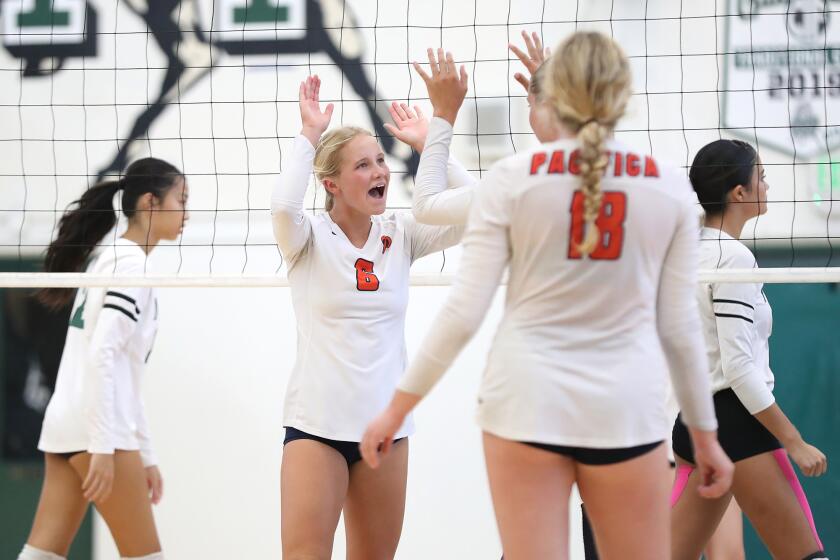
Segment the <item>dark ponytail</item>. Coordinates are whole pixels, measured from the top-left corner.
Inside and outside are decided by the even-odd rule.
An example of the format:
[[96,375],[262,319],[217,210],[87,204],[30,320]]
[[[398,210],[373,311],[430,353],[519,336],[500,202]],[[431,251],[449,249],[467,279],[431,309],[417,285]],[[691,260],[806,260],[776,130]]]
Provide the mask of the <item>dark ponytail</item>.
[[[160,201],[183,173],[167,162],[154,158],[143,158],[132,163],[119,181],[104,181],[90,188],[70,206],[75,206],[63,215],[58,225],[58,235],[47,249],[44,268],[46,272],[78,272],[82,270],[95,247],[117,223],[117,216],[113,204],[113,199],[118,190],[123,190],[122,201],[122,212],[129,219],[134,216],[138,199],[149,191]],[[41,302],[54,309],[62,307],[72,301],[74,288],[49,288],[40,291],[37,296]]]
[[710,143],[699,150],[694,159],[689,174],[690,181],[707,215],[720,215],[725,210],[728,193],[740,184],[750,190],[752,183],[752,177],[758,162],[757,151],[749,144],[743,141],[721,139]]

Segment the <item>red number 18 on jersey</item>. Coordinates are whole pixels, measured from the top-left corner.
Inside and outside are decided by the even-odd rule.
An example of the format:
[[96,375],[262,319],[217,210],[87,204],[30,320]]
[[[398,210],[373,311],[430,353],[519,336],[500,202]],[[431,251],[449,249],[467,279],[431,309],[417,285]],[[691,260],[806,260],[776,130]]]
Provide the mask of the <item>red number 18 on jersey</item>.
[[[602,203],[599,215],[595,222],[600,234],[598,243],[593,251],[589,254],[589,258],[597,260],[615,260],[621,257],[624,235],[624,221],[626,217],[626,193],[618,191],[604,191],[602,197]],[[578,249],[584,238],[584,203],[585,197],[583,191],[575,191],[571,207],[571,225],[569,238],[568,259],[580,259],[582,255]]]

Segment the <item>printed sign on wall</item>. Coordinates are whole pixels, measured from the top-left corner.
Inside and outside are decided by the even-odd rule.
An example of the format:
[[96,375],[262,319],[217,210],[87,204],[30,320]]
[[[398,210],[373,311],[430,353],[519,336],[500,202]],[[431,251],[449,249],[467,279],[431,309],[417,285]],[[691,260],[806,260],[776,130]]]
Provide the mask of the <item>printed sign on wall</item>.
[[727,26],[725,53],[725,71],[723,128],[762,146],[770,147],[795,156],[799,160],[821,156],[832,150],[840,152],[840,129],[836,126],[840,115],[840,24],[831,12],[834,0],[731,0]]

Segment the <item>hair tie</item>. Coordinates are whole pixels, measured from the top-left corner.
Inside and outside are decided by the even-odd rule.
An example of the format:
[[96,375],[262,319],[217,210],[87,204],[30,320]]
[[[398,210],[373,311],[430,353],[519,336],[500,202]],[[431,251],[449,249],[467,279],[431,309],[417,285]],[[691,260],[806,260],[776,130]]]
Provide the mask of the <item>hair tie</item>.
[[598,120],[595,118],[590,118],[590,119],[584,122],[580,125],[579,130],[594,122],[598,124]]

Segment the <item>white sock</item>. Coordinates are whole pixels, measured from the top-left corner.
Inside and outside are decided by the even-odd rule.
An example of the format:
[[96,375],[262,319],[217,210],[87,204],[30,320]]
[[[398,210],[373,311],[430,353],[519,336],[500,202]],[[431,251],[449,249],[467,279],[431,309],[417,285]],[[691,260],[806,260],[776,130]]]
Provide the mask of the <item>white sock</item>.
[[140,557],[124,557],[120,560],[164,560],[162,552],[158,552]]
[[50,552],[38,549],[27,544],[23,548],[17,559],[18,560],[66,560],[65,558],[57,554]]

